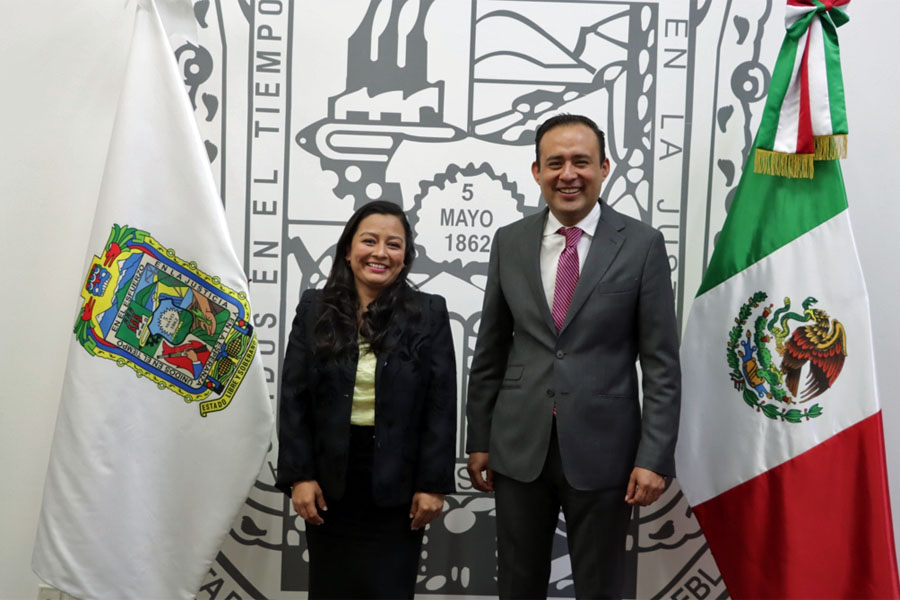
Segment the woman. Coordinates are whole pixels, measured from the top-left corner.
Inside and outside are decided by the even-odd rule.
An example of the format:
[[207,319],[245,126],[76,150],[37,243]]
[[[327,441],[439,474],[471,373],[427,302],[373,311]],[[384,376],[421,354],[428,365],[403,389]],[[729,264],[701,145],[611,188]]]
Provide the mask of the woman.
[[305,520],[310,562],[310,598],[363,597],[413,597],[424,526],[442,512],[444,494],[454,491],[456,411],[456,377],[453,345],[444,298],[415,291],[406,279],[415,256],[411,228],[400,206],[379,200],[363,206],[350,218],[338,241],[334,263],[324,289],[304,291],[294,319],[284,363],[280,405],[277,486],[291,497],[294,509]]

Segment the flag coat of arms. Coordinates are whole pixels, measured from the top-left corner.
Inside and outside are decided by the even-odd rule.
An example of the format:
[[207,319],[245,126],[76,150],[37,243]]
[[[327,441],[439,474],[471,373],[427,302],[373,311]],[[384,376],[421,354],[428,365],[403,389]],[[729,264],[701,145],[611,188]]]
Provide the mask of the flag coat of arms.
[[700,524],[732,598],[895,598],[900,596],[887,479],[881,415],[876,388],[867,294],[848,217],[846,195],[838,160],[846,151],[847,126],[836,29],[847,22],[846,0],[787,0],[787,34],[775,66],[761,124],[727,218],[690,313],[682,347],[684,389],[681,423],[676,458],[681,486]]
[[33,569],[43,580],[77,598],[194,598],[258,474],[271,437],[273,413],[254,336],[246,280],[234,250],[199,132],[168,41],[152,0],[136,7],[134,33],[89,244],[92,252],[79,299],[33,555]]

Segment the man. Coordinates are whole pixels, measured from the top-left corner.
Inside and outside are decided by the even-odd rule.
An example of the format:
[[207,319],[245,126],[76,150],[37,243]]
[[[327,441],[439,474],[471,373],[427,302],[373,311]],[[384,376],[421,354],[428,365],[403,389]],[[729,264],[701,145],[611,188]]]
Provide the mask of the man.
[[[664,477],[673,475],[680,400],[679,346],[668,261],[661,234],[652,227],[616,212],[598,196],[611,167],[605,155],[604,135],[590,118],[561,114],[546,121],[536,132],[536,160],[531,169],[549,209],[499,229],[494,237],[478,337],[467,396],[469,473],[476,490],[496,492],[499,591],[502,598],[546,597],[550,571],[551,548],[561,506],[563,510],[577,598],[622,597],[626,535],[632,505],[645,506],[655,501],[666,487]],[[643,409],[639,405],[636,359],[641,358]]]

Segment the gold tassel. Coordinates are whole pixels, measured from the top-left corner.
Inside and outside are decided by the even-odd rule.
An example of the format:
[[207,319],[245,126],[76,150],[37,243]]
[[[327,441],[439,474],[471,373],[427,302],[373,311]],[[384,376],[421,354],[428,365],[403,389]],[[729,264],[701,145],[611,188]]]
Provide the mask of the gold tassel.
[[815,143],[814,154],[787,154],[759,148],[755,150],[754,161],[754,171],[758,173],[789,178],[803,178],[812,179],[814,174],[814,161],[843,159],[847,157],[847,134],[836,134],[834,135],[817,136],[813,139]]
[[814,172],[814,154],[788,154],[757,148],[754,157],[754,169],[756,173],[792,178],[801,178],[812,179]]
[[836,135],[817,136],[814,138],[815,144],[815,152],[814,156],[815,160],[830,160],[845,159],[847,156],[847,134],[834,134]]

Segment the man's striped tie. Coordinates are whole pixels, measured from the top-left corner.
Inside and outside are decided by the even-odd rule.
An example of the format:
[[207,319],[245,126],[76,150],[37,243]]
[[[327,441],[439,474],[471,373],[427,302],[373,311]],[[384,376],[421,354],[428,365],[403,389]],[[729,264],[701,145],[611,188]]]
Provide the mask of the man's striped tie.
[[583,231],[577,227],[561,227],[555,232],[566,236],[566,245],[559,258],[552,308],[552,316],[558,332],[562,328],[573,294],[579,278],[579,261],[577,245]]

